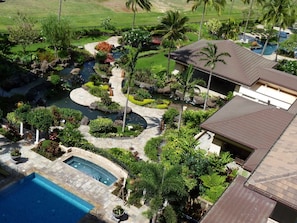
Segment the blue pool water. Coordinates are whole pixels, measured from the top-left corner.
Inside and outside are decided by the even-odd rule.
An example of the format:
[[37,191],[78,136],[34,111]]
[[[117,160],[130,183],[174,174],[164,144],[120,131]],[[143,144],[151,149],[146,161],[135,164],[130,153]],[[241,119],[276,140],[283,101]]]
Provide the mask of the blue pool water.
[[1,191],[0,192],[0,223],[17,223],[19,222],[29,223],[76,223],[87,213],[91,210],[94,206],[55,184],[38,174],[33,173],[7,188]]
[[[264,55],[270,55],[276,51],[277,47],[277,45],[275,44],[267,44],[266,49],[265,47]],[[262,53],[262,49],[264,48],[261,48],[257,49],[253,49],[252,51],[258,54],[261,54]]]
[[102,183],[108,186],[112,185],[117,179],[116,177],[109,172],[103,168],[91,162],[86,160],[79,157],[78,157],[73,156],[68,159],[64,161],[64,162],[78,170],[92,177]]

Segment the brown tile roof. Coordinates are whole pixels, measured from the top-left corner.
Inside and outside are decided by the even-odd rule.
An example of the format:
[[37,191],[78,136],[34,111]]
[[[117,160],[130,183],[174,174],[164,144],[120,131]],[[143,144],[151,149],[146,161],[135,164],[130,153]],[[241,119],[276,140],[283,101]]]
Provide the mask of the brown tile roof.
[[237,177],[228,188],[221,197],[209,211],[202,220],[201,223],[262,223],[266,223],[268,218],[272,212],[276,204],[276,202],[264,196],[245,187],[244,186],[245,178],[241,176],[237,176]]
[[201,128],[212,132],[223,137],[231,140],[254,150],[254,151],[243,166],[248,170],[252,171],[259,163],[268,151],[273,145],[294,117],[294,115],[284,110],[275,108],[274,106],[263,105],[241,97],[240,96],[236,96],[229,102],[204,122],[201,124]]
[[266,81],[270,83],[275,84],[288,89],[296,91],[297,89],[297,76],[286,73],[275,69],[269,68],[259,68],[258,71],[261,80],[262,80]]
[[297,118],[296,116],[266,156],[250,178],[247,182],[248,187],[261,193],[297,210],[297,136]]
[[170,57],[175,60],[185,64],[191,64],[198,69],[206,70],[210,69],[204,67],[206,61],[200,61],[199,59],[198,52],[210,42],[216,44],[218,48],[218,53],[227,52],[232,56],[230,57],[226,57],[224,58],[226,65],[222,63],[217,63],[216,67],[214,70],[214,75],[232,82],[237,83],[244,85],[250,86],[258,80],[260,76],[257,71],[259,67],[266,68],[271,68],[275,66],[276,62],[266,59],[238,45],[232,41],[228,40],[201,40],[191,44],[183,47],[171,53]]

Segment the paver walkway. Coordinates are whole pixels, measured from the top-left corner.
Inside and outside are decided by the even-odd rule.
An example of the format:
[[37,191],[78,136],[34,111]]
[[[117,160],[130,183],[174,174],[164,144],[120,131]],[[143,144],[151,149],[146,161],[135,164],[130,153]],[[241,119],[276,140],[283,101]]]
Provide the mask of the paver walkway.
[[[138,156],[142,159],[147,160],[147,159],[144,153],[144,147],[146,143],[150,138],[158,136],[160,134],[159,130],[159,126],[160,122],[165,110],[149,108],[141,106],[136,105],[128,101],[128,105],[132,110],[133,112],[139,114],[145,119],[147,123],[147,127],[138,137],[128,138],[100,138],[94,137],[89,134],[89,127],[84,125],[80,125],[79,129],[86,139],[91,143],[97,147],[106,149],[118,147],[119,148],[129,149],[132,147],[138,152]],[[121,77],[121,69],[116,67],[112,69],[112,75],[109,81],[113,89],[113,93],[112,100],[119,103],[121,106],[125,106],[126,98],[124,94],[122,93],[121,88],[123,77]],[[88,105],[92,102],[97,100],[93,95],[89,94],[85,89],[80,88],[74,90],[70,95],[71,99],[77,103],[83,105]],[[115,46],[119,46],[117,42],[119,37],[112,37],[105,41]],[[94,46],[98,43],[92,43],[85,45],[85,49],[89,51],[92,54],[94,54]]]
[[[89,132],[89,126],[83,125],[80,126],[79,129],[84,136],[88,141],[94,145],[99,148],[116,148],[114,147],[129,149],[132,147],[138,152],[140,158],[145,160],[147,159],[144,153],[144,147],[146,143],[150,138],[160,135],[159,128],[160,121],[165,110],[156,109],[139,106],[132,103],[128,102],[128,106],[132,109],[133,112],[139,114],[145,119],[147,123],[147,127],[139,136],[131,138],[101,138],[93,137]],[[110,79],[110,83],[113,89],[114,96],[112,96],[112,100],[119,103],[121,106],[125,106],[126,98],[121,91],[121,84],[123,79],[121,76],[121,69],[117,68],[113,68],[112,73],[113,74]],[[86,105],[97,100],[99,100],[87,91],[81,88],[73,90],[75,91],[70,94],[71,99],[77,103],[82,105]]]

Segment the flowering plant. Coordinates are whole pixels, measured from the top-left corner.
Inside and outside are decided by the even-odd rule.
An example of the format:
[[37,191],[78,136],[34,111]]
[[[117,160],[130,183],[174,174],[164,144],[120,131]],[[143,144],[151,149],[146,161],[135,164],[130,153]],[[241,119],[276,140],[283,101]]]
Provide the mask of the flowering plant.
[[99,42],[95,47],[96,50],[99,51],[107,52],[107,53],[111,52],[112,46],[112,45],[106,42]]

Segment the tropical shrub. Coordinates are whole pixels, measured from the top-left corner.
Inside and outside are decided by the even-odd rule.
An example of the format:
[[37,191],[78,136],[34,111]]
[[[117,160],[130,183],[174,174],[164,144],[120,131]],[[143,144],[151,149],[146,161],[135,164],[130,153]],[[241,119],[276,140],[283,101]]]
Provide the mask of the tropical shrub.
[[101,102],[104,104],[102,105],[108,106],[112,104],[112,100],[109,95],[107,91],[103,91],[105,92],[101,95]]
[[91,87],[89,90],[90,94],[91,94],[97,97],[101,97],[100,98],[105,94],[106,90],[105,91],[102,87],[98,86],[93,86],[95,87]]
[[139,101],[135,99],[133,95],[129,95],[129,101],[130,101],[135,104],[138,105],[143,106],[154,102],[156,100],[152,99],[144,99],[143,101]]
[[221,21],[215,18],[211,19],[206,22],[206,27],[212,35],[217,35],[218,32],[222,26],[222,25]]
[[124,150],[126,149],[116,148],[111,148],[113,149],[109,149],[108,152],[109,153],[115,158],[121,162],[126,166],[129,171],[130,175],[135,176],[139,174],[143,168],[143,166],[146,163],[140,160],[130,151]]
[[183,112],[182,116],[184,124],[189,126],[189,128],[194,128],[199,129],[200,124],[206,120],[212,113],[212,111],[206,110],[187,110]]
[[216,173],[225,174],[226,172],[226,165],[234,160],[229,152],[221,152],[220,155],[215,154],[215,153],[208,155],[209,165],[209,173],[218,172]]
[[18,120],[15,112],[9,112],[8,114],[7,112],[6,118],[9,123],[14,125],[19,124],[19,121]]
[[209,201],[213,203],[217,201],[217,200],[222,194],[228,185],[226,182],[226,176],[221,176],[216,173],[214,173],[210,175],[204,175],[199,178],[203,181],[203,185],[206,189],[202,197]]
[[277,68],[278,70],[282,71],[295,75],[297,75],[297,61],[287,60],[283,60],[278,63]]
[[17,129],[15,127],[11,126],[8,127],[10,128],[0,128],[0,134],[2,135],[8,139],[14,142],[16,142],[22,139],[22,138],[19,133]]
[[142,100],[147,99],[151,98],[151,95],[148,91],[148,90],[141,88],[139,88],[134,96],[134,99],[140,101],[144,101]]
[[31,109],[27,116],[27,122],[31,125],[37,129],[44,131],[47,131],[51,125],[52,125],[54,120],[50,110],[46,108],[36,108],[32,110]]
[[58,158],[63,155],[63,153],[60,147],[59,148],[59,143],[58,143],[54,141],[49,140],[45,140],[41,142],[40,142],[36,148],[33,148],[33,152],[34,151],[47,158],[51,160],[56,160],[54,159]]
[[89,78],[89,82],[92,82],[93,84],[94,85],[99,86],[103,83],[102,78],[100,75],[96,74],[92,74]]
[[158,109],[167,109],[169,105],[168,103],[163,103],[165,104],[157,104],[155,107]]
[[157,162],[159,158],[158,157],[159,153],[159,149],[162,142],[163,141],[163,137],[155,137],[157,138],[152,138],[148,141],[147,142],[144,148],[145,153],[147,157],[151,159],[153,161]]
[[107,53],[111,52],[112,47],[113,46],[108,43],[104,41],[105,42],[99,42],[95,47],[96,50],[99,51],[105,52]]
[[98,69],[101,71],[106,73],[108,70],[110,66],[109,64],[98,64]]
[[144,82],[148,84],[155,84],[156,81],[155,80],[153,76],[152,77],[152,72],[148,69],[138,69],[134,72],[135,80],[136,80],[140,82]]
[[59,132],[58,137],[60,141],[64,146],[71,147],[81,147],[83,140],[84,142],[83,136],[78,129],[74,128],[75,127],[66,123],[66,126]]
[[39,49],[37,53],[37,58],[38,58],[40,62],[45,61],[53,61],[55,59],[55,55],[53,51],[51,51],[43,49]]
[[96,53],[95,60],[99,63],[104,63],[106,59],[108,54],[104,51],[99,51]]
[[151,42],[151,35],[149,31],[145,30],[138,29],[134,29],[127,32],[124,32],[122,36],[122,41],[125,45],[129,45],[133,47],[139,47],[139,45],[141,45],[143,49],[144,48],[149,46]]
[[162,119],[164,120],[165,124],[169,125],[170,127],[174,126],[174,121],[175,117],[179,114],[178,110],[175,109],[175,108],[171,108],[167,110],[163,115]]
[[119,103],[111,101],[111,103],[107,105],[102,102],[98,101],[97,104],[97,109],[103,112],[108,113],[117,113],[121,111],[122,110],[122,106]]
[[50,82],[54,85],[58,85],[61,81],[61,79],[59,75],[55,74],[54,74],[50,76]]
[[73,109],[67,108],[59,108],[59,111],[61,115],[61,119],[66,121],[66,123],[73,125],[77,127],[79,127],[78,126],[80,122],[83,117],[83,115],[81,111]]
[[116,29],[116,27],[111,23],[111,19],[112,18],[108,17],[104,19],[103,19],[101,23],[102,27],[106,30],[108,30],[115,31]]
[[88,89],[90,89],[94,87],[95,85],[93,81],[90,81],[84,84],[84,86]]
[[104,133],[116,132],[116,128],[113,126],[113,122],[112,120],[108,118],[103,118],[101,117],[94,120],[91,120],[89,125],[90,127],[90,133],[96,137],[99,137]]

